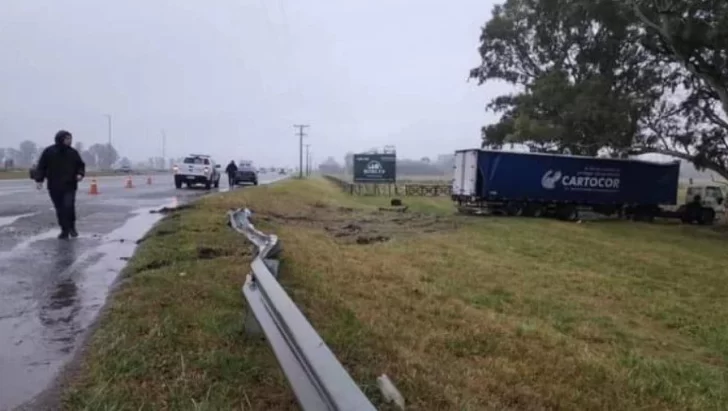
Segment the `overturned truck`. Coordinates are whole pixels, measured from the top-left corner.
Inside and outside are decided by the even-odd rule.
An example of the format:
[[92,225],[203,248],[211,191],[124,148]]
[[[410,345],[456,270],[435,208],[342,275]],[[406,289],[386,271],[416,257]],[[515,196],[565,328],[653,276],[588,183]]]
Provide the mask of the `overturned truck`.
[[694,184],[687,187],[686,203],[676,208],[679,186],[680,162],[660,163],[642,160],[602,158],[580,156],[470,149],[456,151],[452,189],[452,200],[458,203],[459,212],[479,214],[500,214],[514,216],[553,217],[571,221],[579,219],[580,212],[588,211],[608,216],[614,215],[641,221],[651,221],[656,217],[677,218],[687,223],[711,224],[725,212],[724,196],[720,186]]

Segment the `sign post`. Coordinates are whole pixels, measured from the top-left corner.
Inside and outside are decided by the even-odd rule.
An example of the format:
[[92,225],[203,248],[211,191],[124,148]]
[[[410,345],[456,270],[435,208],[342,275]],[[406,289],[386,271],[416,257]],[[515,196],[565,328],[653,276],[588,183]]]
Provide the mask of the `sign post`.
[[355,154],[353,157],[353,181],[356,183],[392,183],[396,182],[396,154]]

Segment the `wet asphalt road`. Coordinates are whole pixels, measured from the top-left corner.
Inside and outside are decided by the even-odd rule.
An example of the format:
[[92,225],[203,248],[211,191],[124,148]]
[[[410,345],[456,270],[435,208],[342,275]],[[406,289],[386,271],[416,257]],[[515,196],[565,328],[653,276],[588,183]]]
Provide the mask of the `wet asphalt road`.
[[[36,190],[34,183],[29,180],[0,181],[0,411],[10,410],[27,402],[47,388],[72,355],[80,342],[83,332],[89,327],[105,301],[110,287],[125,264],[125,259],[133,254],[136,241],[163,216],[150,210],[186,203],[208,193],[202,189],[174,189],[171,175],[152,176],[152,185],[147,185],[146,177],[134,176],[134,188],[124,188],[125,177],[103,177],[97,179],[100,195],[88,195],[90,180],[82,182],[77,195],[77,227],[81,237],[67,241],[58,240],[56,236],[59,232],[50,200],[45,190]],[[271,180],[260,175],[261,184]]]

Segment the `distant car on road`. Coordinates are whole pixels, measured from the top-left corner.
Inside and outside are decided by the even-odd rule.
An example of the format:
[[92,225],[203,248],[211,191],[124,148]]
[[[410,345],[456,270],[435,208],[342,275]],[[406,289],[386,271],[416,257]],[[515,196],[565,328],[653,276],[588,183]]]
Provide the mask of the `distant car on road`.
[[242,184],[246,183],[256,185],[258,185],[258,178],[256,169],[248,163],[242,163],[238,165],[238,170],[235,175],[235,184]]
[[181,165],[177,165],[173,166],[175,187],[181,190],[183,183],[189,188],[197,184],[203,184],[209,191],[213,186],[218,189],[220,180],[220,165],[215,163],[209,155],[195,154],[191,154],[185,157]]
[[284,175],[287,174],[285,169],[280,169],[279,172],[280,175]]

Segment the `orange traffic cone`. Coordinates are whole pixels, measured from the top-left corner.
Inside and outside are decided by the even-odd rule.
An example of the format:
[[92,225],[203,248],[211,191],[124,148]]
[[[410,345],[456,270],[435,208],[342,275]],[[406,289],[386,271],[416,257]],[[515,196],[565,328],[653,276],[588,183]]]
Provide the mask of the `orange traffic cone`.
[[147,181],[147,185],[152,185],[152,180],[151,176],[148,176]]
[[97,183],[97,180],[92,178],[89,190],[89,194],[91,195],[95,195],[99,194]]
[[133,182],[131,177],[130,175],[127,179],[125,187],[128,188],[133,188]]

